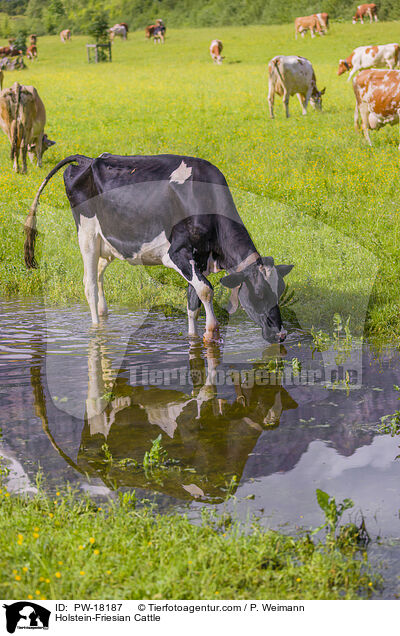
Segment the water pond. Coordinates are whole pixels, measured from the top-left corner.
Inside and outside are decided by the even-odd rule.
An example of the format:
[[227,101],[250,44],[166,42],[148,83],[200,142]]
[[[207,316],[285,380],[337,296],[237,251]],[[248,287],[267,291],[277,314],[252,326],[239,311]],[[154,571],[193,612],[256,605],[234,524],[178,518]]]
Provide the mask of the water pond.
[[373,540],[370,555],[373,561],[384,564],[385,589],[380,593],[382,598],[394,598],[400,591],[398,573],[400,561],[400,479],[399,438],[380,431],[380,418],[398,410],[400,394],[393,388],[400,383],[400,354],[389,347],[378,353],[349,339],[329,342],[316,351],[311,337],[293,328],[284,345],[267,345],[254,324],[242,317],[231,321],[223,330],[223,344],[205,347],[201,342],[188,342],[184,315],[166,316],[160,308],[141,313],[115,309],[97,330],[90,327],[87,307],[49,308],[37,301],[0,300],[0,453],[10,468],[9,489],[21,492],[34,492],[38,466],[43,470],[45,487],[50,493],[67,482],[78,490],[99,498],[114,496],[118,489],[134,488],[141,497],[156,496],[160,506],[187,511],[195,520],[203,506],[215,505],[219,510],[233,511],[243,519],[255,513],[266,526],[287,530],[320,525],[323,518],[314,493],[319,487],[340,501],[349,496],[356,504],[348,514],[356,521],[362,515]]

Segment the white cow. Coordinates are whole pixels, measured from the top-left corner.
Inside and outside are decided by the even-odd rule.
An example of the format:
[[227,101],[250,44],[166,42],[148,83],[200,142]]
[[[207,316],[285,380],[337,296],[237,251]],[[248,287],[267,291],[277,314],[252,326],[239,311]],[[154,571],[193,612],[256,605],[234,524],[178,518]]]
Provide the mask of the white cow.
[[275,94],[282,95],[287,117],[289,117],[289,110],[288,106],[290,96],[296,94],[302,107],[303,116],[307,114],[307,107],[309,100],[313,107],[322,110],[322,96],[325,92],[325,88],[321,91],[317,90],[315,74],[311,63],[308,59],[298,56],[276,56],[270,61],[268,66],[269,76],[269,92],[268,97],[270,117],[274,118],[273,108]]
[[350,81],[354,74],[363,69],[372,68],[383,68],[387,67],[393,70],[399,63],[400,46],[396,42],[391,44],[372,46],[373,45],[357,47],[346,59],[339,60],[338,76],[350,70],[348,81]]
[[113,26],[113,27],[109,29],[110,37],[112,41],[114,40],[115,36],[119,36],[124,40],[128,39],[127,38],[127,31],[125,26],[121,24],[117,24]]

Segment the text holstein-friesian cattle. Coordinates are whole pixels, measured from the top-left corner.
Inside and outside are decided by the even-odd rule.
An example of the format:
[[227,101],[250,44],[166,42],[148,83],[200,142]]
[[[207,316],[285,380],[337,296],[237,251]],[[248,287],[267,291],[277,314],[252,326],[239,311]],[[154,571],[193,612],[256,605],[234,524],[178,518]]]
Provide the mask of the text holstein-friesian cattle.
[[273,108],[275,94],[282,96],[286,112],[286,117],[289,117],[289,110],[288,106],[290,96],[297,95],[301,105],[303,115],[306,115],[308,102],[310,101],[313,107],[321,110],[322,106],[322,97],[325,92],[325,87],[322,91],[318,91],[316,84],[316,77],[311,63],[308,59],[298,56],[276,56],[268,63],[269,79],[269,92],[268,97],[270,117],[274,118]]
[[377,5],[373,3],[367,3],[363,4],[357,6],[356,12],[352,19],[352,23],[355,24],[359,19],[362,25],[364,21],[364,17],[369,17],[371,24],[373,20],[378,21],[377,10]]
[[51,177],[64,166],[69,164],[64,174],[65,187],[75,220],[84,267],[84,285],[93,323],[98,324],[99,316],[108,313],[103,288],[103,277],[106,266],[114,259],[126,260],[132,264],[163,265],[177,271],[188,283],[187,304],[190,336],[197,335],[197,320],[202,303],[206,313],[206,341],[217,337],[218,324],[213,311],[213,288],[206,277],[209,273],[225,270],[229,273],[220,282],[232,290],[231,307],[236,310],[239,302],[250,317],[261,326],[265,340],[283,341],[285,336],[278,304],[285,287],[283,277],[293,269],[291,265],[275,265],[273,259],[261,257],[239,216],[224,176],[215,166],[202,159],[173,155],[145,156],[117,156],[105,153],[94,159],[79,155],[70,156],[56,165],[40,186],[26,221],[25,260],[27,267],[35,267],[34,247],[36,232],[36,214],[39,197]]
[[396,70],[387,70],[372,69],[361,71],[357,77],[353,80],[353,87],[356,99],[356,104],[354,116],[354,123],[357,130],[359,129],[359,119],[361,116],[361,126],[365,137],[369,145],[372,145],[369,134],[369,129],[376,130],[388,124],[393,125],[399,123],[400,105],[400,71]]
[[44,105],[37,92],[33,86],[22,86],[15,82],[13,86],[1,92],[0,97],[0,126],[9,139],[11,146],[11,159],[13,163],[14,170],[19,171],[19,155],[22,154],[22,172],[27,172],[26,158],[27,152],[32,162],[36,155],[37,165],[41,168],[43,152],[56,143],[47,138],[44,132],[46,121],[46,113]]
[[375,67],[386,67],[393,69],[399,62],[399,57],[400,47],[398,43],[391,43],[391,44],[371,46],[373,45],[357,47],[346,59],[339,60],[338,76],[350,70],[348,81],[360,70]]

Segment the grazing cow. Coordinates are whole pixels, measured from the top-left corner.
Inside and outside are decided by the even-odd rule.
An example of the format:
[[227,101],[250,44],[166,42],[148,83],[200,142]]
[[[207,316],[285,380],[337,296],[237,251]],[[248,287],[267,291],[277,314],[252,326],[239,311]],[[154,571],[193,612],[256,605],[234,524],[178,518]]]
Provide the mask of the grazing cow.
[[70,41],[71,39],[71,31],[70,29],[66,29],[60,32],[60,36],[61,42],[65,43],[66,41]]
[[37,35],[35,34],[31,34],[29,37],[30,46],[31,45],[37,45]]
[[320,25],[323,32],[326,33],[329,29],[329,16],[328,14],[324,12],[325,13],[318,13],[314,15],[317,19]]
[[18,49],[15,47],[6,46],[4,47],[0,47],[0,57],[14,57],[21,56],[23,55],[23,51]]
[[396,43],[373,46],[364,46],[358,47],[352,52],[348,58],[340,60],[337,74],[340,75],[350,70],[348,81],[360,70],[375,67],[388,67],[392,70],[399,62],[400,45]]
[[23,165],[22,172],[26,173],[26,156],[28,151],[31,162],[36,154],[38,167],[42,165],[42,155],[44,151],[56,143],[49,140],[44,133],[46,118],[45,107],[36,90],[33,86],[21,86],[16,81],[12,87],[3,91],[0,95],[0,126],[11,142],[11,158],[15,172],[19,170],[19,156],[21,151]]
[[165,38],[166,28],[163,22],[163,20],[157,18],[155,26],[152,36],[153,34],[154,43],[164,43]]
[[295,36],[296,40],[299,32],[303,38],[309,29],[313,39],[315,36],[315,30],[321,35],[323,32],[320,21],[315,14],[308,16],[295,18]]
[[302,107],[303,116],[307,114],[307,107],[309,100],[313,107],[322,110],[322,96],[325,92],[325,88],[321,91],[317,90],[315,73],[310,61],[304,57],[296,56],[276,56],[270,61],[268,66],[269,76],[269,92],[268,97],[270,117],[274,118],[273,108],[275,94],[282,95],[287,117],[289,117],[289,110],[288,106],[290,96],[296,94]]
[[367,4],[363,4],[358,6],[355,14],[353,17],[352,22],[354,24],[359,20],[363,24],[365,16],[368,16],[371,24],[373,20],[373,17],[376,22],[378,21],[377,8],[376,4],[372,3]]
[[32,59],[37,58],[37,49],[36,45],[31,45],[27,48],[26,55],[28,59]]
[[125,26],[121,24],[117,24],[112,27],[109,30],[111,40],[113,41],[116,36],[120,36],[123,40],[127,40],[127,30]]
[[178,272],[188,282],[188,304],[189,336],[197,336],[197,321],[202,303],[206,313],[206,340],[213,340],[218,334],[218,325],[213,309],[213,287],[205,276],[211,272],[225,270],[230,273],[220,280],[222,285],[236,291],[238,299],[249,316],[261,326],[263,337],[268,340],[283,341],[287,335],[282,325],[278,303],[285,287],[283,278],[293,266],[275,265],[273,259],[261,257],[240,218],[225,179],[217,168],[203,159],[173,155],[147,156],[116,156],[105,153],[94,159],[79,155],[70,156],[56,165],[40,186],[26,221],[25,262],[28,267],[35,267],[34,248],[36,229],[36,212],[40,195],[52,176],[65,165],[75,163],[63,173],[66,191],[78,231],[78,239],[84,263],[84,284],[93,324],[99,323],[99,315],[108,313],[103,288],[103,276],[105,268],[115,257],[133,264],[163,265]]
[[359,128],[359,119],[361,116],[361,127],[368,144],[372,145],[369,133],[369,129],[376,130],[388,124],[393,125],[399,123],[400,105],[400,71],[396,70],[386,70],[370,69],[361,71],[357,77],[353,80],[353,87],[356,99],[356,103],[354,117],[354,124],[357,131]]
[[210,54],[214,63],[221,64],[222,64],[223,58],[221,54],[223,47],[223,43],[219,40],[213,40],[210,45]]

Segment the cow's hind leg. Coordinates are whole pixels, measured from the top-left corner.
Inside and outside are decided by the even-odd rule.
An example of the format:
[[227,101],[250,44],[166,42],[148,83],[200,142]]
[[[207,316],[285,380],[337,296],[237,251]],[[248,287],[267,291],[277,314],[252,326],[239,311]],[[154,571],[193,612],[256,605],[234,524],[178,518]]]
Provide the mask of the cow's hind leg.
[[289,100],[290,96],[288,92],[289,91],[284,90],[283,97],[283,102],[284,104],[286,117],[289,118]]
[[114,260],[114,256],[110,256],[106,258],[102,256],[100,256],[98,263],[97,281],[98,287],[98,304],[97,302],[98,314],[100,316],[104,316],[108,314],[108,309],[106,301],[104,292],[103,279],[105,270],[108,265]]
[[84,270],[83,282],[86,296],[90,310],[93,325],[97,325],[99,321],[98,306],[98,265],[100,254],[100,239],[96,234],[90,223],[91,219],[88,219],[84,226],[80,225],[78,232],[78,236],[79,244],[83,260]]
[[369,116],[368,107],[366,104],[362,103],[359,107],[359,113],[360,111],[362,129],[366,140],[369,145],[372,146],[371,140],[369,134],[370,123],[369,122]]

